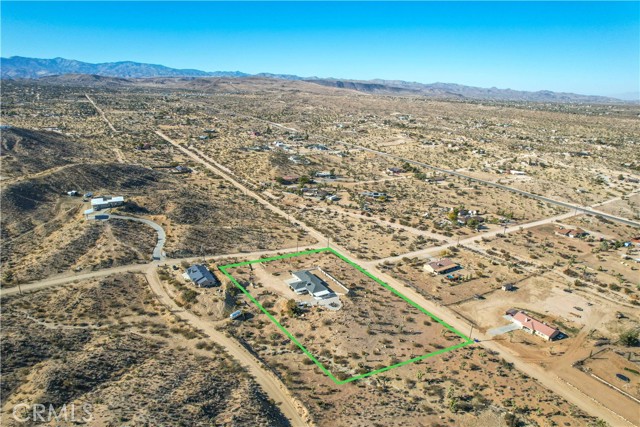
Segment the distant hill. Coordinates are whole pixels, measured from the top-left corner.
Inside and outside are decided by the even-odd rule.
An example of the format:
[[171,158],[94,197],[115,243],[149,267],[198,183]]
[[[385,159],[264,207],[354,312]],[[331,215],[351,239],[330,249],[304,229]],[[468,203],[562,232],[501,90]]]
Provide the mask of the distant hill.
[[308,81],[326,86],[357,90],[358,91],[379,94],[410,95],[418,95],[430,97],[455,98],[463,99],[484,100],[513,101],[570,103],[619,103],[625,101],[608,97],[549,91],[519,91],[510,89],[482,88],[450,83],[441,83],[425,84],[413,82],[380,80],[361,81],[329,79],[313,79]]
[[201,77],[210,76],[241,77],[248,75],[240,72],[215,72],[211,73],[192,69],[176,69],[159,65],[139,63],[128,61],[94,64],[61,58],[47,59],[40,59],[14,56],[9,58],[0,58],[1,78],[38,78],[46,76],[65,74],[90,74],[110,77],[129,78],[170,77]]
[[[538,91],[534,92],[506,89],[473,87],[450,83],[435,83],[429,84],[392,80],[377,80],[364,81],[328,78],[304,77],[287,74],[260,73],[252,75],[238,71],[219,71],[209,72],[192,69],[176,69],[160,65],[139,63],[128,61],[94,64],[61,58],[41,59],[15,56],[8,58],[0,58],[1,78],[6,79],[37,79],[55,76],[72,74],[77,76],[66,79],[68,84],[74,82],[88,84],[93,82],[98,85],[110,85],[127,83],[127,80],[102,80],[97,76],[110,77],[115,79],[166,78],[191,78],[224,77],[233,78],[256,77],[308,82],[330,87],[374,94],[407,95],[456,99],[512,101],[574,103],[619,103],[624,101],[615,98],[548,91]],[[76,75],[91,75],[85,77]]]

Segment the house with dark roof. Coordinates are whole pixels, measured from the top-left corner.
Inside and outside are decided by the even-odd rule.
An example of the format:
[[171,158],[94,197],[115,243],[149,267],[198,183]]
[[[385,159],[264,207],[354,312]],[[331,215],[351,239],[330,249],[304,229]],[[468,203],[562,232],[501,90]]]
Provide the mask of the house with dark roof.
[[453,272],[461,268],[460,265],[447,258],[442,258],[442,259],[435,261],[430,262],[425,264],[423,268],[426,271],[433,274],[444,274]]
[[192,172],[192,170],[185,166],[179,165],[170,171],[173,173],[179,174],[190,173]]
[[391,167],[387,169],[386,172],[389,175],[396,175],[404,173],[405,171],[404,169],[397,167]]
[[299,270],[291,273],[293,278],[284,282],[298,295],[309,294],[317,299],[321,299],[333,296],[334,294],[328,287],[328,285],[321,279],[307,270]]
[[297,183],[299,181],[300,177],[296,175],[288,175],[284,176],[281,176],[279,180],[281,184],[285,185],[289,185]]
[[447,177],[443,176],[433,176],[431,177],[427,177],[425,180],[425,182],[431,183],[435,183],[445,181]]
[[196,286],[201,287],[210,287],[214,286],[219,285],[219,281],[211,272],[208,268],[203,265],[199,264],[194,264],[187,269],[183,275],[185,280],[193,282]]

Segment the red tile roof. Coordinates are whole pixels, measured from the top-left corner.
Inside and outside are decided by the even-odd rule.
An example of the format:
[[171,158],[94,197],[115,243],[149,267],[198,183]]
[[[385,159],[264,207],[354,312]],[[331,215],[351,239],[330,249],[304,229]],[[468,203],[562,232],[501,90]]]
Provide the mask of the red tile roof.
[[534,331],[538,332],[547,337],[551,338],[558,334],[559,330],[537,320],[533,318],[523,311],[518,311],[513,317],[513,319],[519,322],[522,326]]

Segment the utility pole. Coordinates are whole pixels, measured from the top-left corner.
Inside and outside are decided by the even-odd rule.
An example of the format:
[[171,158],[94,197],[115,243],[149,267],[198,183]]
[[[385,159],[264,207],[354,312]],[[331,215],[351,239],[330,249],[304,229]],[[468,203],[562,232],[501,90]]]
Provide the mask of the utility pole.
[[469,335],[469,339],[472,339],[473,325],[471,325],[471,327]]

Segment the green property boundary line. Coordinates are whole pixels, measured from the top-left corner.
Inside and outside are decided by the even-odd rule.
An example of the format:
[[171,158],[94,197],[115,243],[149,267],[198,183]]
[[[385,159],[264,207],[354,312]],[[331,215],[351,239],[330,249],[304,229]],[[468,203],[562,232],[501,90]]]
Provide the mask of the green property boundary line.
[[[261,311],[265,313],[270,320],[293,342],[330,378],[339,385],[361,379],[412,363],[454,350],[475,343],[471,339],[405,296],[389,285],[373,275],[363,268],[332,248],[325,248],[309,250],[272,257],[219,266],[219,270],[235,284]],[[227,270],[233,268],[257,263],[261,263],[311,254],[320,253],[323,252],[329,252],[346,262],[388,290],[425,314],[451,332],[463,339],[461,343],[420,356],[392,365],[342,380],[338,379],[319,361],[283,326],[279,323],[277,319],[254,298]]]

